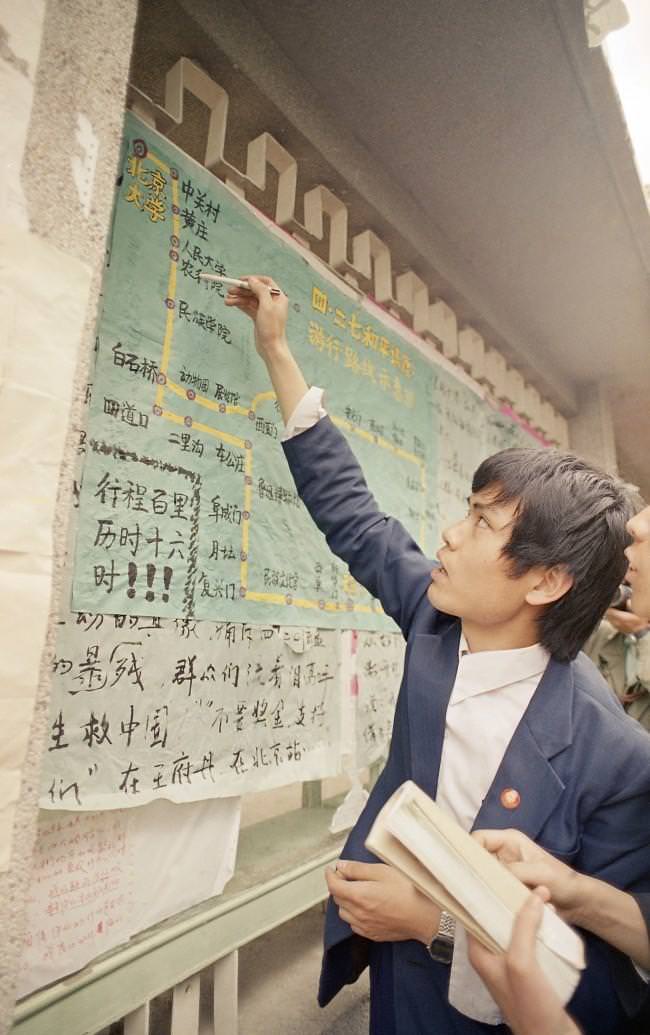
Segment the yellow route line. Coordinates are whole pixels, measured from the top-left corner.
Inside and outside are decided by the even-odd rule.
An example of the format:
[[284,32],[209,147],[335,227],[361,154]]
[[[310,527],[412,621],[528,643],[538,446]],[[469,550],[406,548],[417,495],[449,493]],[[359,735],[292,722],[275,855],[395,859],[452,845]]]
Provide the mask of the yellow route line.
[[[229,414],[234,413],[245,416],[248,416],[250,412],[255,412],[258,404],[264,401],[277,398],[275,392],[271,391],[258,393],[253,399],[249,407],[237,406],[226,404],[224,409],[224,404],[206,397],[197,393],[191,401],[216,412]],[[167,378],[166,385],[169,389],[180,397],[187,399],[187,390],[183,388],[177,383]]]
[[166,388],[179,396],[183,398],[187,401],[187,397],[186,390],[182,389],[178,384],[168,379],[166,382]]
[[[254,602],[264,602],[286,605],[287,594],[267,593],[248,590],[247,583],[249,566],[250,520],[252,515],[253,487],[252,473],[253,469],[253,449],[250,443],[213,427],[193,420],[190,428],[206,433],[244,450],[244,471],[245,475],[243,509],[250,516],[242,519],[241,559],[240,564],[240,585],[246,588],[246,592],[242,599]],[[327,612],[340,612],[374,614],[383,614],[383,609],[361,604],[353,604],[351,608],[345,603],[326,601],[321,605],[321,601],[302,598],[292,598],[291,605],[303,609],[321,610]],[[394,447],[384,439],[375,440],[375,436],[368,433],[363,434],[373,444],[384,444],[391,452],[400,454],[419,465],[421,485],[426,486],[426,469],[422,460]],[[184,417],[171,411],[162,411],[162,417],[177,424],[186,426]],[[186,392],[173,382],[168,382],[167,386],[181,397],[186,398]],[[341,426],[356,430],[350,423],[340,418],[332,417],[333,422]],[[252,402],[257,403],[263,398],[276,397],[274,392],[259,393]],[[420,527],[420,538],[423,533],[423,518]],[[248,414],[248,410],[242,412]]]
[[[166,316],[165,331],[163,342],[163,350],[160,365],[160,373],[166,375],[168,367],[174,330],[175,308],[168,307]],[[175,302],[177,275],[177,264],[170,256],[170,261],[167,290],[167,298]],[[179,182],[177,178],[171,178],[172,194],[172,206],[179,211]],[[172,211],[172,229],[173,235],[180,239],[180,216]],[[161,407],[165,391],[165,385],[159,383],[156,394],[156,404]],[[151,153],[151,160],[161,168],[169,173],[169,167],[156,156]]]
[[[291,597],[291,605],[305,609],[313,609],[332,612],[352,612],[376,614],[381,613],[367,605],[355,604],[350,608],[345,603],[326,601],[322,607],[319,601]],[[266,593],[251,591],[246,593],[245,599],[256,602],[266,602],[286,605],[289,594]]]
[[422,490],[422,504],[421,517],[419,529],[419,539],[422,550],[424,548],[424,539],[426,534],[425,525],[425,513],[424,515],[426,496],[426,468],[423,462],[420,468],[420,482]]
[[168,165],[161,159],[152,152],[148,151],[145,157],[150,160],[160,168],[160,169],[169,173],[170,170]]
[[[245,441],[234,436],[226,432],[222,432],[210,426],[199,422],[193,421],[191,428],[199,430],[216,437],[238,448],[245,449],[246,445]],[[184,417],[171,411],[162,411],[160,416],[177,424],[181,425],[185,425],[185,421]]]
[[250,409],[255,412],[258,404],[260,402],[272,399],[276,399],[276,394],[273,390],[259,393],[252,399]]
[[226,432],[222,432],[207,425],[200,422],[193,421],[192,428],[213,435],[238,448],[246,448],[246,441],[230,434]]
[[391,443],[387,440],[363,429],[359,428],[351,422],[333,415],[329,415],[332,421],[337,427],[343,428],[357,435],[372,444],[388,450],[397,456],[415,464],[422,468],[424,465],[422,459]]
[[[372,444],[388,450],[394,455],[418,465],[420,473],[420,482],[423,488],[423,496],[426,492],[426,466],[423,459],[397,446],[385,439],[363,429],[358,428],[355,424],[345,419],[330,415],[332,422],[337,426],[355,434]],[[424,522],[424,513],[421,511],[418,535],[420,542],[424,542],[425,531]]]
[[240,586],[247,589],[248,567],[249,536],[250,528],[250,516],[252,512],[252,496],[253,488],[252,483],[253,453],[252,446],[246,449],[244,464],[244,470],[245,474],[244,483],[244,511],[248,513],[249,519],[244,518],[242,524],[242,537],[240,575]]
[[[183,388],[177,383],[168,379],[166,382],[166,387],[183,399],[196,403],[216,412],[222,413],[224,412],[221,408],[223,404],[198,394],[191,400],[188,400],[187,394],[187,390]],[[225,405],[225,414],[236,413],[247,417],[251,409],[246,407]]]
[[[245,587],[248,573],[248,555],[253,492],[252,478],[253,460],[252,444],[247,446],[247,441],[202,423],[193,420],[191,425],[193,429],[204,432],[245,451],[244,509],[250,516],[242,522],[242,547],[240,571],[241,585]],[[354,433],[368,441],[420,467],[421,483],[425,486],[425,466],[422,460],[382,438],[364,430],[344,419],[332,416],[333,423]],[[321,607],[321,602],[302,598],[292,599],[292,605],[299,608],[339,612],[375,614],[384,612],[366,605],[354,603],[351,608],[346,604],[327,600]],[[170,358],[174,327],[175,307],[167,310],[160,371],[166,377]],[[277,399],[274,391],[264,391],[254,396],[248,409],[241,406],[226,405],[225,414],[237,414],[247,417],[250,411],[255,412],[261,402]],[[164,383],[157,385],[155,404],[161,408],[166,388],[187,401],[187,393],[178,383],[166,379]],[[247,591],[244,599],[256,602],[286,604],[287,594],[278,594]],[[177,264],[171,259],[168,278],[167,298],[175,302],[177,279]],[[224,413],[221,404],[202,395],[196,395],[191,401],[215,412]],[[179,425],[186,426],[184,417],[171,411],[165,410],[160,414],[163,418]],[[148,152],[147,158],[164,172],[169,173],[171,167],[152,152]],[[172,178],[172,205],[178,209],[179,192],[178,179]],[[175,236],[180,237],[180,217],[172,211],[172,229]]]

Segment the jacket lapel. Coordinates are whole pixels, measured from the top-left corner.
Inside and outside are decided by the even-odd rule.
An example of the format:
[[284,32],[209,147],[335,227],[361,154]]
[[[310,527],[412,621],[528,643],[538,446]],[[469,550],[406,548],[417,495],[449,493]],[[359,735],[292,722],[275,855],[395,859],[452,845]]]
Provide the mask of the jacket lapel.
[[[534,839],[542,829],[564,790],[564,785],[549,760],[573,742],[572,723],[574,688],[571,664],[551,660],[509,745],[493,782],[475,820],[473,829],[515,827]],[[516,808],[507,808],[502,801],[502,792],[515,789],[521,797]]]
[[458,648],[460,636],[460,624],[454,621],[439,634],[416,634],[411,642],[408,666],[408,705],[411,772],[412,779],[428,794],[435,798],[444,736],[447,706],[455,680],[458,663]]

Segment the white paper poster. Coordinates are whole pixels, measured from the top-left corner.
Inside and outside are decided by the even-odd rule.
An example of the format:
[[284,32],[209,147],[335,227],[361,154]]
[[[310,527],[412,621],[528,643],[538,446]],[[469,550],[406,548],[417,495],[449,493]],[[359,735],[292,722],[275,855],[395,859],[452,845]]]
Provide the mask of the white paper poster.
[[41,813],[28,901],[24,952],[19,977],[19,997],[84,967],[87,963],[163,919],[220,893],[234,871],[239,828],[239,798],[180,805],[159,801],[139,809],[76,813]]
[[403,670],[405,643],[401,634],[376,633],[357,633],[355,656],[356,660],[356,691],[357,697],[356,720],[356,760],[359,767],[367,766],[387,756],[392,730],[395,707]]
[[339,632],[331,631],[136,617],[80,614],[69,616],[60,627],[53,667],[51,723],[42,784],[42,805],[47,808],[72,810],[129,807],[157,799],[188,801],[233,795],[336,774],[339,764],[340,723]]

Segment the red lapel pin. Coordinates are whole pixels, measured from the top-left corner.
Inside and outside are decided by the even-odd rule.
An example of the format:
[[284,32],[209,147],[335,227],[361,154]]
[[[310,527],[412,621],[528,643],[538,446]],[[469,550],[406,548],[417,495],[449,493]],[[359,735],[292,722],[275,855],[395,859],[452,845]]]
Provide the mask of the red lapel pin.
[[507,809],[514,809],[519,806],[521,799],[520,793],[515,788],[506,788],[501,792],[500,801],[502,806]]

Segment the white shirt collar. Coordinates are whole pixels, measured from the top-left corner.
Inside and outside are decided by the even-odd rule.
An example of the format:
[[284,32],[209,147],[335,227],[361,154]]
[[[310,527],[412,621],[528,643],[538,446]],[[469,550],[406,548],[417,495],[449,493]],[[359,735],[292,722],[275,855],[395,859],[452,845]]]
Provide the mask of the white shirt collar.
[[550,653],[539,643],[528,647],[507,650],[470,652],[464,635],[461,633],[459,645],[459,665],[450,705],[482,693],[505,687],[541,676],[550,660]]

